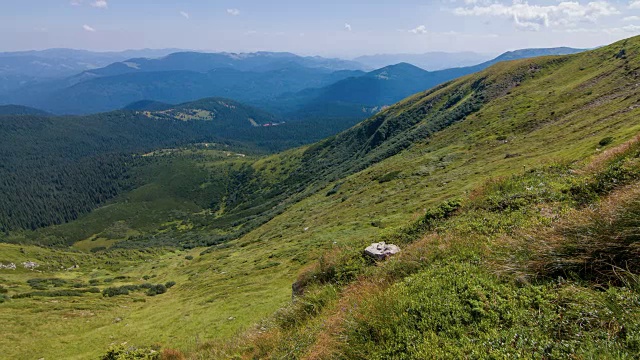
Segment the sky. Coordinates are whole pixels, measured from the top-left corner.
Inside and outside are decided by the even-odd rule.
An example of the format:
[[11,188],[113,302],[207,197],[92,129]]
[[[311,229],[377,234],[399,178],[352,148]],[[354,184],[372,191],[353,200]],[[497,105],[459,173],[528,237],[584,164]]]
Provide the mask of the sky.
[[401,0],[389,1],[367,0],[133,0],[0,0],[0,52],[61,47],[102,51],[148,48],[174,48],[209,51],[247,52],[258,51],[288,51],[303,55],[315,55],[351,58],[361,55],[387,53],[422,53],[432,51],[460,52],[465,51],[493,54],[522,48],[567,46],[583,48],[591,48],[640,34],[640,0],[563,1],[543,0],[528,1],[520,0],[503,1],[497,0]]

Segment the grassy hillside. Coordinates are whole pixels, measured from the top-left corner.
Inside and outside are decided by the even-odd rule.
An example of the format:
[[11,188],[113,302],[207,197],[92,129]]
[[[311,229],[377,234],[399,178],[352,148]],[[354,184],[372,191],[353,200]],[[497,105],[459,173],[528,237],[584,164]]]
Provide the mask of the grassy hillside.
[[[239,158],[256,177],[236,178],[250,190],[238,204],[264,204],[266,219],[252,231],[206,249],[151,250],[144,262],[129,261],[139,250],[95,249],[128,242],[136,217],[101,217],[114,236],[105,238],[103,228],[92,227],[91,214],[67,226],[89,230],[75,248],[94,249],[95,253],[27,248],[25,256],[18,245],[4,245],[5,262],[20,263],[30,258],[43,264],[42,278],[72,278],[86,283],[95,278],[100,291],[111,285],[103,280],[127,275],[115,285],[178,282],[164,294],[146,298],[143,291],[111,298],[88,292],[81,296],[55,297],[12,298],[0,305],[0,316],[7,326],[0,343],[15,358],[38,356],[80,358],[102,354],[109,344],[159,345],[184,351],[194,358],[337,358],[458,357],[463,354],[479,357],[567,357],[571,356],[632,358],[638,351],[638,312],[634,256],[624,256],[612,263],[627,272],[617,277],[597,266],[588,272],[575,271],[622,248],[635,255],[633,216],[639,176],[637,141],[622,145],[640,133],[637,81],[640,39],[636,38],[577,55],[506,62],[411,97],[348,131],[310,146],[260,158]],[[200,229],[185,214],[197,215],[212,194],[195,195],[196,206],[169,203],[207,188],[201,179],[190,185],[179,175],[206,168],[208,163],[181,161],[194,155],[186,150],[173,152],[155,166],[176,166],[155,199],[131,193],[109,206],[123,209],[166,201],[181,214],[170,214],[177,222],[156,228],[159,235],[168,228],[187,236],[209,235],[208,220],[227,216],[222,204]],[[381,239],[403,246],[403,255],[387,263],[372,264],[361,255],[363,246]],[[34,273],[23,270],[0,270],[0,277],[9,297],[29,291],[27,281]],[[297,278],[307,294],[290,306],[291,284]],[[599,234],[630,233],[612,250]],[[58,271],[60,253],[66,256],[63,266],[69,268],[78,256],[86,259],[76,271]],[[9,335],[30,332],[38,341]],[[592,239],[600,239],[601,248],[588,247]],[[46,322],[34,315],[46,309]],[[143,209],[153,215],[155,205]]]
[[[535,57],[555,55],[565,55],[578,53],[584,50],[568,48],[549,48],[545,49],[525,49],[505,53],[491,60],[473,66],[461,67],[429,72],[406,63],[401,63],[385,67],[360,76],[353,76],[322,88],[305,90],[296,94],[282,96],[277,103],[264,105],[275,110],[285,108],[292,118],[329,117],[364,119],[405,98],[417,92],[423,91],[460,77],[481,71],[500,62]],[[295,107],[295,111],[290,110]]]

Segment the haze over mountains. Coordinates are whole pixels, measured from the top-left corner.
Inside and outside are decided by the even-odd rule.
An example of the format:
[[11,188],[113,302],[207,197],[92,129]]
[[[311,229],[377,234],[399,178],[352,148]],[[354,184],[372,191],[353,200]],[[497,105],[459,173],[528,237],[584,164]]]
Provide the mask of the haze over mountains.
[[[7,53],[0,57],[0,62],[22,64],[3,67],[4,78],[0,83],[0,103],[24,105],[59,114],[83,114],[116,110],[136,101],[149,100],[174,104],[215,96],[242,101],[293,118],[321,116],[362,119],[407,96],[446,81],[481,70],[499,61],[545,55],[571,54],[581,50],[566,48],[532,49],[506,53],[492,60],[472,66],[430,72],[405,63],[390,65],[374,71],[364,72],[370,66],[354,61],[313,57],[303,57],[288,53],[261,52],[246,54],[179,52],[153,59],[148,56],[164,54],[170,50],[142,50],[139,54],[143,56],[110,63],[102,67],[86,69],[132,53],[94,53],[64,50],[52,50],[40,52]],[[49,62],[42,65],[39,61],[26,61],[25,57],[40,57]],[[434,57],[435,61],[444,61],[441,54],[427,54],[425,58]]]
[[376,69],[400,63],[409,63],[428,71],[435,71],[450,68],[470,66],[478,64],[489,60],[495,57],[487,54],[482,54],[471,52],[459,52],[455,53],[441,52],[429,52],[421,54],[381,54],[360,56],[353,60],[372,68]]
[[85,50],[63,49],[49,49],[45,50],[38,50],[14,52],[0,52],[0,94],[17,89],[30,83],[72,76],[84,71],[103,67],[113,63],[136,57],[154,58],[163,56],[179,51],[175,49],[153,49],[129,50],[118,52],[93,52]]

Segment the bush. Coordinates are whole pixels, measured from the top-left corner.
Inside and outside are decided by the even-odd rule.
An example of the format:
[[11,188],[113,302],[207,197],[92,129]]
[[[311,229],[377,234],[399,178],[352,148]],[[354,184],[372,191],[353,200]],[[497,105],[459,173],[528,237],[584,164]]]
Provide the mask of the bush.
[[603,147],[608,145],[612,143],[614,139],[613,137],[606,137],[599,141],[599,145]]
[[129,346],[126,343],[124,344],[110,347],[106,354],[100,359],[105,360],[161,360],[160,354],[157,349],[151,348],[140,348]]
[[104,297],[110,297],[122,295],[127,295],[131,292],[142,290],[147,290],[146,294],[149,296],[153,296],[165,293],[167,291],[167,287],[162,284],[158,284],[154,285],[149,283],[145,283],[140,285],[126,285],[118,287],[110,287],[103,290],[102,292]]
[[69,283],[65,280],[56,278],[41,279],[43,278],[35,278],[27,281],[28,285],[32,288],[38,290],[45,290],[50,287],[61,287]]
[[165,286],[168,290],[169,289],[177,284],[176,283],[175,281],[170,281],[166,283],[165,282]]
[[8,300],[9,298],[8,296],[4,294],[0,294],[0,304],[1,304]]
[[129,289],[125,287],[108,287],[110,288],[105,288],[102,292],[104,297],[112,297],[122,295],[128,295],[129,293]]
[[149,296],[153,296],[161,294],[166,293],[167,289],[164,284],[158,284],[154,286],[153,286],[148,290],[146,294]]
[[38,291],[26,293],[17,294],[13,296],[14,299],[31,298],[36,296],[43,297],[57,297],[78,296],[82,296],[83,294],[88,292],[93,293],[100,293],[99,289],[95,288],[90,289],[76,290],[67,290],[45,291]]
[[194,258],[193,256],[189,255],[185,256],[185,259],[188,260],[193,260]]

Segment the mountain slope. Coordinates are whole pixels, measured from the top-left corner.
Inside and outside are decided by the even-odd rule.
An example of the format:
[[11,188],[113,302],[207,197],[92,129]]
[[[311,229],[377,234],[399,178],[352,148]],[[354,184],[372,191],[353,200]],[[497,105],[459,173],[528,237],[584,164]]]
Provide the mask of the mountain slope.
[[227,99],[213,98],[174,106],[167,110],[155,111],[115,112],[82,117],[64,117],[42,116],[38,113],[18,116],[12,115],[0,116],[0,158],[3,165],[0,169],[0,176],[3,180],[0,205],[0,231],[31,229],[68,222],[89,211],[135,185],[129,170],[137,163],[145,160],[132,156],[165,147],[199,143],[237,143],[239,138],[253,140],[240,149],[263,150],[261,142],[269,142],[277,138],[284,142],[298,144],[290,132],[268,132],[260,125],[278,122],[277,118],[270,114]]
[[[365,118],[371,114],[406,97],[462,76],[478,72],[500,62],[542,56],[574,54],[585,50],[567,48],[550,48],[546,49],[525,49],[505,53],[487,62],[472,66],[428,72],[406,63],[390,66],[368,73],[364,76],[348,78],[321,89],[307,90],[290,99],[283,99],[283,103],[292,103],[299,107],[292,117],[308,117],[339,114],[338,116]],[[337,111],[331,108],[342,109]]]
[[[196,358],[393,358],[408,354],[417,358],[434,354],[451,359],[473,353],[501,358],[529,354],[538,357],[606,357],[612,353],[632,359],[640,322],[637,289],[613,285],[603,292],[603,282],[587,286],[588,279],[552,276],[546,283],[531,283],[534,279],[491,267],[505,253],[508,260],[525,253],[509,241],[521,231],[554,228],[564,216],[570,218],[616,191],[639,185],[638,144],[626,142],[639,134],[640,94],[636,84],[640,75],[640,38],[635,38],[578,55],[506,62],[408,98],[347,131],[310,146],[260,158],[243,158],[226,184],[241,191],[206,208],[206,201],[218,199],[206,190],[224,173],[215,165],[221,156],[207,150],[174,149],[171,156],[155,155],[148,183],[77,221],[33,234],[18,234],[8,240],[23,243],[52,235],[72,240],[72,229],[81,229],[77,248],[118,246],[109,251],[88,253],[76,272],[59,271],[61,262],[68,268],[77,258],[51,251],[4,245],[5,261],[25,262],[30,255],[47,267],[46,277],[62,277],[84,282],[97,278],[100,291],[116,281],[116,285],[143,284],[143,276],[159,281],[179,280],[168,296],[145,297],[140,292],[109,299],[98,294],[57,298],[56,308],[41,297],[10,299],[0,312],[8,321],[0,345],[11,350],[7,356],[96,357],[112,343],[155,344],[186,351]],[[199,206],[185,205],[150,229],[122,211],[136,208],[135,214],[153,215],[158,201],[169,202],[179,196],[199,201]],[[375,265],[362,256],[362,246],[381,239],[400,243],[404,257]],[[139,259],[140,254],[116,249],[128,245],[152,249],[153,243],[167,246],[178,241],[182,249]],[[11,284],[10,295],[28,292],[29,271],[2,273]],[[248,226],[239,238],[210,239],[211,232]],[[306,294],[290,306],[292,284],[299,275]],[[192,184],[181,180],[197,170],[202,172]],[[36,341],[10,335],[30,330]],[[212,239],[215,246],[184,251]],[[246,329],[247,336],[221,342]],[[540,239],[525,232],[525,243]],[[254,327],[269,312],[274,316]],[[224,207],[232,197],[233,210]],[[91,309],[91,313],[73,312],[77,309]],[[605,218],[597,224],[613,224]]]
[[24,106],[16,105],[0,105],[0,116],[5,115],[51,115],[44,111],[37,109]]

